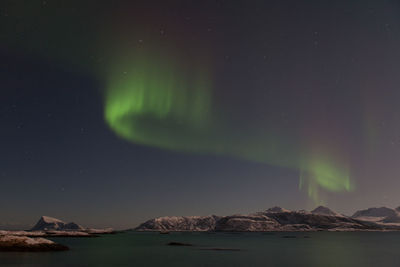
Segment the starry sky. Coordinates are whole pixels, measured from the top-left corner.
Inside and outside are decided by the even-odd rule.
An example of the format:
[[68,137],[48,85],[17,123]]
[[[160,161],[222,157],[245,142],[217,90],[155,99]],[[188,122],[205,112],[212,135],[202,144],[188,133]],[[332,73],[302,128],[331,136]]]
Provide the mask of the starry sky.
[[23,228],[33,224],[42,214],[95,227],[131,228],[152,217],[171,215],[196,215],[248,213],[278,205],[288,209],[310,209],[322,204],[349,215],[357,209],[378,206],[396,207],[400,205],[398,190],[400,186],[400,74],[400,3],[396,1],[288,1],[230,1],[216,0],[194,1],[151,1],[5,0],[0,2],[0,228]]

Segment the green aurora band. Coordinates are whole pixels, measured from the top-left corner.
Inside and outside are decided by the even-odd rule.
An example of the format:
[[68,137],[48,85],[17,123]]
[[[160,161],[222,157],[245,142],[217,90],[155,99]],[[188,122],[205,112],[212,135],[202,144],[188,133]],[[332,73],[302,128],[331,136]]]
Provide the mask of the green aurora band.
[[[188,78],[182,74],[185,70],[171,65],[174,60],[166,60],[155,63],[139,56],[135,58],[136,66],[127,66],[126,64],[110,77],[105,97],[105,120],[118,136],[136,143],[173,150],[193,151],[201,149],[202,130],[209,128],[210,107],[211,95],[209,80],[205,71],[199,70],[195,77]],[[199,140],[194,147],[188,145],[195,140]],[[192,84],[189,92],[186,86]],[[161,64],[168,61],[169,64]]]
[[104,117],[110,128],[120,137],[134,143],[168,150],[195,153],[224,155],[299,170],[300,174],[299,188],[306,190],[309,196],[315,204],[325,204],[321,194],[325,191],[332,192],[343,192],[352,190],[348,166],[326,152],[312,153],[308,146],[300,145],[289,136],[274,128],[262,129],[242,129],[233,127],[219,116],[213,97],[212,78],[206,67],[197,64],[189,71],[177,63],[176,59],[164,55],[148,53],[143,53],[130,60],[125,58],[109,77],[105,94]]

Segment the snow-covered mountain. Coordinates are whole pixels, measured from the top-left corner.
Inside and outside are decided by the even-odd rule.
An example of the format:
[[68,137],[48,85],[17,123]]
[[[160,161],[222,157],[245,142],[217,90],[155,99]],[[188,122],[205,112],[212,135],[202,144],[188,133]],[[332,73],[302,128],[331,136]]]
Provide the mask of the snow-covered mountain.
[[278,207],[274,207],[263,212],[259,212],[247,215],[218,216],[212,215],[213,216],[165,217],[161,217],[149,220],[134,229],[138,231],[233,231],[308,231],[325,230],[334,231],[374,230],[400,230],[400,226],[369,221],[365,221],[345,216],[335,212],[325,207],[319,207],[311,212],[303,211],[290,211]]
[[376,207],[367,209],[363,210],[360,210],[354,213],[351,217],[357,219],[361,220],[377,222],[386,223],[400,223],[400,213],[399,208],[395,209],[384,207],[374,208]]
[[326,215],[329,216],[342,216],[342,215],[336,212],[335,212],[328,208],[324,206],[320,206],[311,211],[312,214]]
[[354,213],[352,217],[354,218],[361,217],[383,217],[392,216],[397,214],[396,210],[390,208],[384,207],[377,208],[373,207],[375,208],[370,208],[362,210],[360,210]]
[[66,231],[70,230],[77,231],[83,230],[85,229],[81,226],[77,224],[72,222],[68,223],[66,223],[58,219],[46,216],[42,216],[36,224],[31,230],[32,231]]

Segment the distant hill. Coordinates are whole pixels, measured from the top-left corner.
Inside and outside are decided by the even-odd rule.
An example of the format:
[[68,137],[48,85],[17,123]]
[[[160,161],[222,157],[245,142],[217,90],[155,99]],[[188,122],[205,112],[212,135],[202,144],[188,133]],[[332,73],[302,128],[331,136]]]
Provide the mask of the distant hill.
[[215,216],[186,216],[161,217],[152,219],[145,222],[138,226],[135,230],[140,231],[230,231],[234,232],[247,231],[251,232],[264,231],[317,231],[321,230],[334,231],[392,230],[400,230],[400,225],[388,224],[366,220],[362,220],[342,215],[326,207],[320,206],[310,212],[304,211],[291,211],[277,207],[270,208],[265,211],[247,215]]

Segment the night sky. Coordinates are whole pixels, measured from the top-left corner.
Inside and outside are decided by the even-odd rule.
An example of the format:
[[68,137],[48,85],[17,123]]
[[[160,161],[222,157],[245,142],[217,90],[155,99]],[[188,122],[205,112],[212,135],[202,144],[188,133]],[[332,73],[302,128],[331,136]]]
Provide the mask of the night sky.
[[357,209],[375,206],[399,207],[400,168],[400,3],[396,1],[277,1],[154,1],[2,0],[0,8],[0,228],[28,227],[44,214],[87,226],[129,228],[153,217],[171,215],[196,215],[248,213],[278,205],[288,209],[311,209],[322,203],[341,213],[351,214]]

